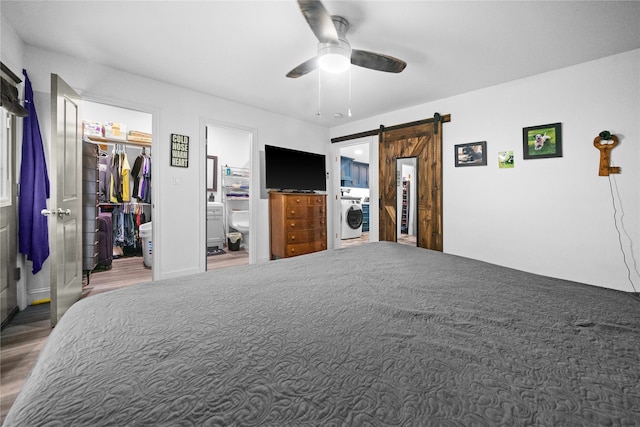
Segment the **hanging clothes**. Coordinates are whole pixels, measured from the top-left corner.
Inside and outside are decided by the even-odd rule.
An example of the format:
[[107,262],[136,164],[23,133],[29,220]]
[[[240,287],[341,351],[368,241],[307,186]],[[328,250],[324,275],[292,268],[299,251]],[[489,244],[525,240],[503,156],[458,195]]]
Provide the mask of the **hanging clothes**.
[[145,157],[142,169],[142,180],[140,186],[139,192],[140,200],[147,203],[151,203],[151,159],[146,156]]
[[25,107],[28,113],[23,122],[22,158],[20,176],[20,192],[18,200],[19,209],[18,216],[19,252],[26,255],[27,259],[33,261],[32,273],[36,274],[41,270],[43,264],[50,254],[48,224],[48,218],[40,213],[47,208],[47,200],[50,196],[50,186],[41,134],[36,111],[33,101],[33,90],[25,69],[22,70],[25,78]]
[[109,198],[111,202],[116,203],[122,202],[122,187],[120,171],[120,156],[118,152],[114,150],[112,154],[112,160],[110,166],[110,177]]
[[132,168],[131,169],[131,177],[133,180],[132,197],[138,199],[139,199],[139,187],[141,176],[142,167],[144,160],[144,147],[142,154],[138,155],[135,160]]
[[130,166],[127,157],[126,152],[122,151],[122,157],[120,165],[120,171],[122,186],[122,202],[128,202],[131,200],[130,179]]
[[110,169],[110,202],[117,203],[127,202],[131,200],[130,182],[130,167],[126,153],[123,148],[117,148],[114,152]]

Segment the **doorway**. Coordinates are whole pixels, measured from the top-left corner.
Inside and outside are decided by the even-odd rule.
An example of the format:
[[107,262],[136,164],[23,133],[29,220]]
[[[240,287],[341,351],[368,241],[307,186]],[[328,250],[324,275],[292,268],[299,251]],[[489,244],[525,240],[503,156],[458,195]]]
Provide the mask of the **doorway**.
[[254,134],[250,130],[219,124],[205,124],[206,150],[206,242],[206,270],[210,270],[251,263],[254,240],[251,219],[253,199],[252,157]]
[[4,326],[18,310],[18,295],[16,271],[17,239],[16,201],[15,168],[15,141],[16,135],[15,130],[17,121],[14,115],[1,107],[0,112],[0,127],[2,131],[0,142],[0,256],[0,320]]
[[371,138],[358,139],[340,145],[336,156],[340,168],[337,215],[336,240],[336,247],[345,247],[363,244],[370,241],[371,226],[370,196],[371,168]]
[[[98,157],[97,226],[96,239],[98,243],[97,261],[91,271],[86,270],[92,266],[83,266],[85,274],[83,285],[83,296],[90,295],[153,280],[153,214],[151,189],[153,142],[152,138],[153,120],[152,114],[132,109],[102,103],[98,101],[83,100],[84,136],[83,144],[85,151],[95,149]],[[94,201],[87,198],[88,191],[83,191],[83,210],[92,218]],[[94,167],[94,156],[83,156],[83,170]],[[127,184],[118,181],[117,176],[127,176]],[[120,185],[121,192],[116,191],[116,185]]]

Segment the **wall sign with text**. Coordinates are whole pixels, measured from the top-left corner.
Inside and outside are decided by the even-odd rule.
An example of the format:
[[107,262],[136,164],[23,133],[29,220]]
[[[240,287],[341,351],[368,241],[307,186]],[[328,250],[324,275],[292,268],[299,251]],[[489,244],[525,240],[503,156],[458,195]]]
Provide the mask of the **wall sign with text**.
[[189,160],[189,137],[187,136],[175,134],[171,134],[171,149],[170,164],[171,166],[187,168]]

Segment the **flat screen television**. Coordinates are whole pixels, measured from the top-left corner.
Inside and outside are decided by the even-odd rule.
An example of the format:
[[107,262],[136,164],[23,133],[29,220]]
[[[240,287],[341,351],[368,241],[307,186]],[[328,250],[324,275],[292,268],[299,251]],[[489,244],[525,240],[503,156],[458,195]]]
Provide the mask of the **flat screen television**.
[[326,170],[325,155],[301,151],[268,145],[265,145],[265,168],[266,170],[265,185],[267,189],[276,190],[299,191],[303,192],[326,191]]

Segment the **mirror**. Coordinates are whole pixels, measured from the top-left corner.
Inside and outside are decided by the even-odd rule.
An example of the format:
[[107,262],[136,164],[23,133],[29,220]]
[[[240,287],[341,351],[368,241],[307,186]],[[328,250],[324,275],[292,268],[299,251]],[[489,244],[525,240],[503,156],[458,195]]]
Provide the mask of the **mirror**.
[[206,166],[206,173],[207,191],[213,191],[213,192],[217,191],[217,173],[216,175],[217,167],[217,156],[207,155]]
[[397,227],[396,234],[396,239],[398,243],[417,246],[417,157],[411,157],[409,158],[396,158],[396,180],[397,192],[396,223]]

